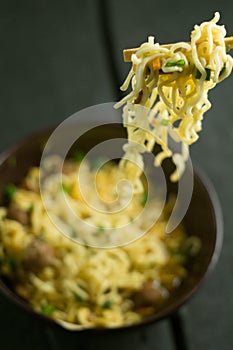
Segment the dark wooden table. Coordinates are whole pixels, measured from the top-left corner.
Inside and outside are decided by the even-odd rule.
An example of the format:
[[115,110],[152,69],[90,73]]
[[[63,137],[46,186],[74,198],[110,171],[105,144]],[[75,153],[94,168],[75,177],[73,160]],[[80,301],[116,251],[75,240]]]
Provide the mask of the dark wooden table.
[[[119,96],[118,87],[123,80],[129,68],[128,64],[123,63],[121,52],[123,48],[135,46],[146,40],[148,35],[155,35],[157,40],[162,43],[188,40],[188,35],[194,24],[212,18],[214,11],[219,10],[222,15],[222,23],[226,23],[229,34],[233,36],[232,5],[229,0],[206,2],[198,0],[191,2],[184,1],[120,0],[99,1],[95,0],[79,1],[44,1],[11,1],[0,1],[0,106],[1,124],[0,151],[33,130],[60,122],[76,111],[94,104],[116,100]],[[217,190],[222,206],[225,225],[225,234],[222,253],[215,271],[189,303],[181,311],[189,350],[231,350],[233,346],[233,253],[232,215],[233,201],[232,181],[233,177],[233,79],[230,77],[209,94],[214,106],[206,115],[200,139],[192,148],[191,154],[193,159],[198,162],[210,177]],[[20,349],[110,349],[130,349],[139,350],[150,349],[169,350],[174,348],[170,321],[166,320],[136,332],[122,333],[117,337],[111,335],[104,337],[100,335],[89,339],[62,331],[56,333],[47,326],[34,320],[0,294],[0,347],[7,350]]]

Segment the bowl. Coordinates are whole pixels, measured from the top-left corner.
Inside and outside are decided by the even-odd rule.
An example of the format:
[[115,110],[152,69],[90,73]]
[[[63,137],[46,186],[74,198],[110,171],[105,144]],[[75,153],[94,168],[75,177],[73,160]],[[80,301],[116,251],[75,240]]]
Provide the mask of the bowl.
[[[180,307],[189,300],[192,295],[197,291],[206,277],[213,268],[217,260],[221,249],[223,233],[223,224],[221,210],[216,193],[209,179],[198,166],[194,166],[194,185],[190,204],[183,220],[187,233],[192,233],[199,237],[202,244],[202,248],[189,267],[189,274],[182,284],[173,294],[166,304],[157,312],[136,325],[124,326],[119,328],[130,328],[158,321],[174,313]],[[4,196],[3,194],[5,185],[9,183],[19,183],[26,174],[29,168],[34,165],[39,165],[44,145],[55,128],[49,128],[32,134],[5,151],[0,156],[0,205],[4,204]],[[110,138],[126,138],[126,132],[124,128],[118,124],[107,124],[97,127],[88,127],[89,131],[84,133],[78,140],[78,145],[83,151],[87,151],[97,144]],[[61,324],[43,315],[35,313],[28,303],[15,294],[10,285],[2,278],[0,280],[0,290],[15,303],[19,306],[44,322],[49,322],[54,325],[68,329],[73,329],[65,324]],[[163,169],[166,176],[168,193],[169,194],[177,192],[177,184],[171,183],[168,176],[171,172],[173,165],[168,158],[163,164]],[[77,331],[82,332],[83,328],[81,326]]]

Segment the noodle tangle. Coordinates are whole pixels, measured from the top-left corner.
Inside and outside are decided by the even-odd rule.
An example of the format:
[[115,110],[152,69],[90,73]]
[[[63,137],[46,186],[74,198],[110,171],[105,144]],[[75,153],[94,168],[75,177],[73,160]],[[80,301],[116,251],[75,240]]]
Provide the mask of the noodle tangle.
[[[147,42],[142,44],[136,53],[132,55],[132,68],[120,90],[126,91],[131,83],[131,92],[115,105],[116,109],[123,106],[123,121],[128,133],[128,145],[138,145],[132,152],[133,147],[124,146],[125,155],[120,163],[121,171],[133,182],[135,191],[143,191],[140,182],[140,176],[143,170],[142,164],[142,153],[152,151],[155,143],[161,145],[161,150],[155,157],[154,165],[159,167],[165,158],[171,157],[177,168],[171,176],[171,181],[177,182],[185,170],[185,164],[189,156],[189,146],[198,140],[204,114],[212,107],[208,97],[208,92],[216,86],[216,84],[228,77],[232,71],[233,59],[227,52],[224,40],[226,33],[225,27],[217,24],[221,16],[216,12],[212,20],[195,26],[191,34],[191,43],[181,42],[173,44],[168,48],[154,42],[154,37],[149,37]],[[179,152],[174,152],[169,144],[169,138],[181,145]]]

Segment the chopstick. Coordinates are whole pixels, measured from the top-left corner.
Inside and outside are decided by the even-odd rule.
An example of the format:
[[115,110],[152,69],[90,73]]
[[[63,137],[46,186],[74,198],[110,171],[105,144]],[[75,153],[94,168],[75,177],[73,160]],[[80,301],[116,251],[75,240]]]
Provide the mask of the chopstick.
[[[137,52],[139,48],[132,48],[130,49],[124,49],[123,52],[123,57],[125,62],[131,62],[131,56]],[[224,39],[225,45],[226,45],[228,49],[233,49],[233,36],[229,36],[231,37],[227,37]],[[163,45],[160,46],[164,48],[169,48],[169,47],[174,44],[165,44]]]

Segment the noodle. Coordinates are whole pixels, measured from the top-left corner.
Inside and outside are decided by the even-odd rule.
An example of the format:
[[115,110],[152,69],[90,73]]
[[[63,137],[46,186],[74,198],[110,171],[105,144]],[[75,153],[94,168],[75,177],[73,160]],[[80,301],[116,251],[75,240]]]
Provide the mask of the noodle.
[[[195,237],[187,237],[181,225],[167,237],[165,231],[170,208],[167,206],[160,218],[150,229],[148,233],[138,240],[126,246],[108,249],[94,248],[73,242],[74,236],[67,237],[61,233],[50,219],[43,205],[39,191],[38,175],[39,169],[35,167],[30,169],[28,174],[20,186],[16,188],[8,206],[0,208],[0,275],[9,281],[15,292],[22,298],[30,303],[34,310],[70,327],[115,327],[138,322],[148,315],[153,313],[168,300],[174,289],[180,285],[188,273],[186,263],[191,257],[188,246],[194,242],[199,248],[200,244],[199,239]],[[141,200],[141,195],[135,195],[130,205],[118,215],[107,218],[87,206],[80,195],[76,180],[79,164],[66,161],[64,165],[70,173],[63,173],[63,189],[57,187],[57,176],[51,175],[46,184],[46,192],[55,198],[54,205],[50,211],[60,216],[66,213],[64,202],[59,199],[63,192],[72,205],[77,215],[82,216],[83,220],[95,225],[94,234],[100,242],[102,236],[112,234],[103,229],[103,225],[119,225],[123,222],[130,222],[139,209],[143,207]],[[112,164],[99,169],[97,185],[106,201],[111,199],[112,186],[119,171],[118,166]],[[143,218],[142,222],[135,222],[132,230],[127,226],[123,232],[134,238],[134,234],[140,230],[140,225],[145,225],[149,215],[154,217],[157,204],[153,204],[151,209]],[[87,167],[86,172],[87,186],[90,191],[90,203],[94,199],[92,171]],[[144,294],[150,284],[150,293],[155,294],[155,300],[145,300]],[[63,224],[71,227],[69,217],[65,215],[62,219]],[[54,165],[54,159],[50,158],[47,162],[48,167]],[[85,231],[83,235],[89,233]]]
[[[143,170],[142,159],[142,153],[151,151],[156,142],[161,146],[161,152],[156,155],[154,165],[159,167],[165,158],[171,157],[177,169],[171,176],[171,181],[178,181],[185,169],[185,164],[189,155],[189,146],[198,140],[198,134],[202,128],[203,115],[210,109],[211,105],[207,93],[232,72],[233,60],[231,56],[227,54],[224,39],[226,32],[224,27],[217,24],[221,15],[217,12],[212,20],[195,26],[191,34],[191,43],[182,42],[173,44],[168,48],[155,43],[153,37],[149,37],[147,42],[142,44],[136,53],[132,55],[132,67],[129,74],[120,90],[126,91],[131,81],[132,91],[114,106],[118,108],[123,106],[123,121],[128,133],[128,143],[132,145],[138,144],[142,147],[137,152],[138,157],[128,149],[120,164],[120,168],[127,178],[133,179],[135,191],[143,191],[139,183],[139,178]],[[181,144],[180,153],[174,153],[169,145],[169,138]],[[129,161],[134,163],[129,166]],[[134,171],[139,167],[140,171]],[[137,128],[141,128],[140,133]]]

